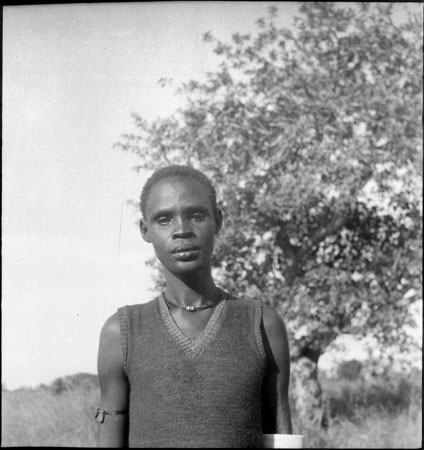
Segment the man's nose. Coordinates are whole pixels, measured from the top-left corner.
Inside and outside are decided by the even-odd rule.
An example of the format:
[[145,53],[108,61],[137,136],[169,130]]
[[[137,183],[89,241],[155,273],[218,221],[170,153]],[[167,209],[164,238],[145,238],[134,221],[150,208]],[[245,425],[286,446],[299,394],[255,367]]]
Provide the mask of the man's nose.
[[191,222],[188,219],[179,217],[181,218],[177,218],[174,222],[173,237],[176,238],[186,237],[190,237],[194,234]]

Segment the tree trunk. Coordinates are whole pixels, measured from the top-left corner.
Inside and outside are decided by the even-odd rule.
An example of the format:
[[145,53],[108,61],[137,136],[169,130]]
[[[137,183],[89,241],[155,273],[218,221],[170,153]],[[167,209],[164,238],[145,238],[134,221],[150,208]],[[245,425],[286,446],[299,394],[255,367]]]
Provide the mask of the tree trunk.
[[284,272],[284,276],[288,285],[291,286],[296,278],[300,275],[301,271],[302,264],[301,263],[303,252],[302,248],[299,246],[292,245],[288,236],[281,226],[276,236],[276,242],[283,252],[286,265],[286,269]]
[[317,378],[317,361],[313,361],[305,356],[301,356],[296,360],[292,362],[291,379],[290,383],[291,389],[292,406],[294,419],[294,433],[297,434],[311,435],[320,430],[328,428],[328,416],[327,405],[320,385]]

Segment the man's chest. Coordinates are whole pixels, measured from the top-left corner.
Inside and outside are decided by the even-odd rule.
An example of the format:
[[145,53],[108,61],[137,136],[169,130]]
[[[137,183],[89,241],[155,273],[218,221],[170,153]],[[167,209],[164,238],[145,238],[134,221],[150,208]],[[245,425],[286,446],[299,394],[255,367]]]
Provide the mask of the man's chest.
[[197,338],[205,329],[213,313],[213,308],[207,310],[198,312],[190,312],[182,310],[171,312],[171,315],[176,325],[184,335],[193,340]]

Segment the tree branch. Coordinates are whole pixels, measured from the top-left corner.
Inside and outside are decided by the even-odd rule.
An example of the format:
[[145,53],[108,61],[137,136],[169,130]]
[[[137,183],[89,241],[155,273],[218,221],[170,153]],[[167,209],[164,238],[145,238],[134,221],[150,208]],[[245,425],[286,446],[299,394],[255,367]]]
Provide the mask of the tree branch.
[[321,227],[315,232],[311,238],[311,247],[312,247],[323,241],[326,237],[335,233],[341,229],[345,225],[348,220],[348,215],[339,215],[335,214],[330,222],[325,225]]

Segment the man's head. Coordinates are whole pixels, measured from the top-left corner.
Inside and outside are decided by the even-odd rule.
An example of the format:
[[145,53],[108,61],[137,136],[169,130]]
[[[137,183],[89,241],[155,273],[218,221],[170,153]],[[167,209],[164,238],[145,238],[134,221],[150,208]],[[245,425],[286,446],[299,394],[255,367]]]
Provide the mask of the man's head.
[[152,175],[145,184],[141,196],[141,209],[143,217],[140,224],[142,236],[147,242],[152,243],[156,254],[163,266],[173,273],[188,274],[203,270],[210,270],[210,261],[213,251],[215,235],[219,232],[222,222],[222,215],[217,206],[215,189],[208,178],[197,170],[187,166],[170,166],[159,170]]
[[202,184],[207,191],[210,199],[214,214],[220,214],[217,206],[216,191],[208,177],[198,170],[189,166],[179,165],[171,165],[160,169],[153,173],[149,179],[146,182],[142,190],[140,201],[140,207],[143,219],[146,220],[146,206],[151,188],[160,181],[166,178],[186,178],[196,180]]

